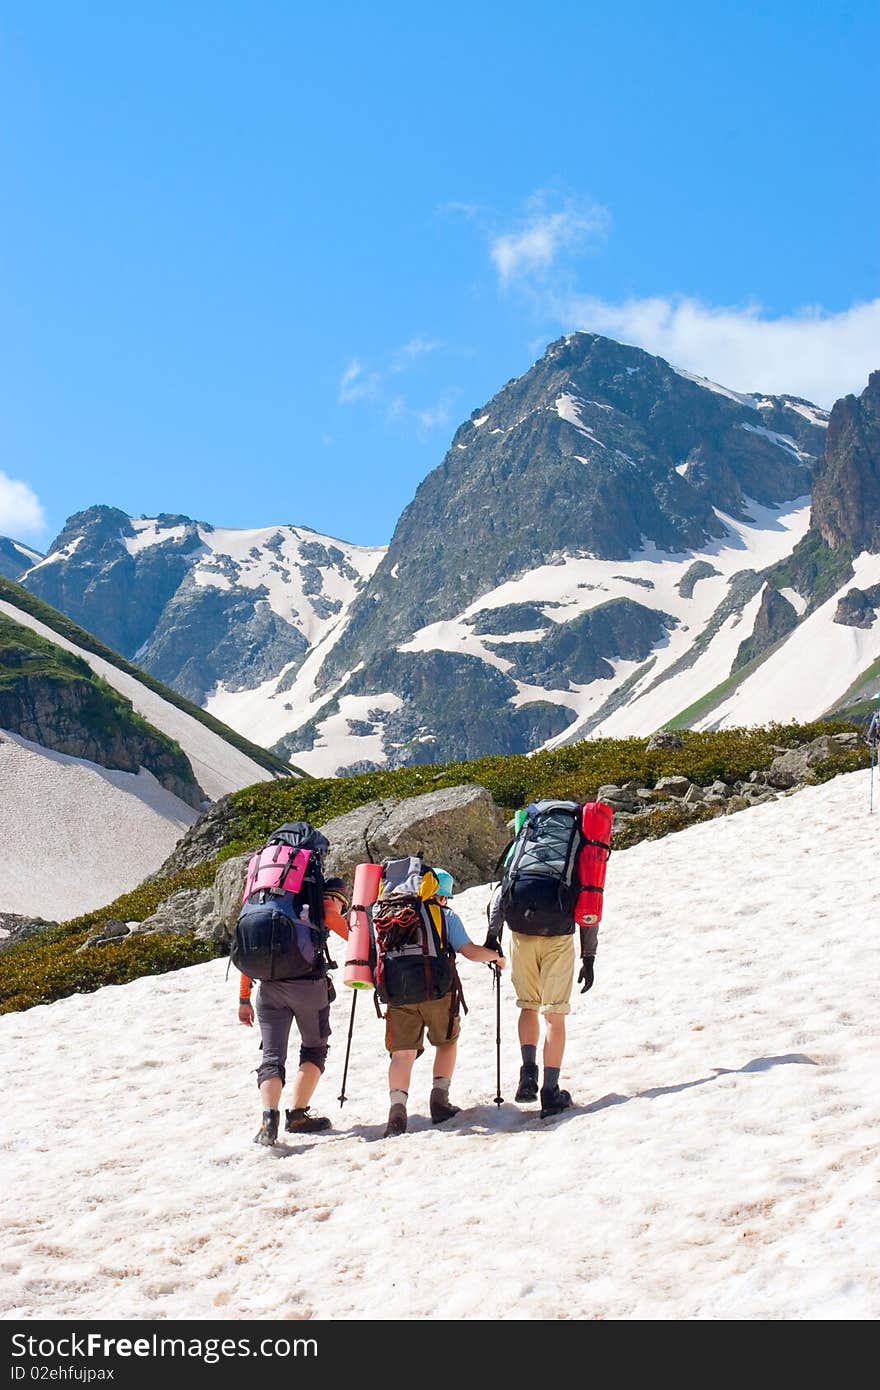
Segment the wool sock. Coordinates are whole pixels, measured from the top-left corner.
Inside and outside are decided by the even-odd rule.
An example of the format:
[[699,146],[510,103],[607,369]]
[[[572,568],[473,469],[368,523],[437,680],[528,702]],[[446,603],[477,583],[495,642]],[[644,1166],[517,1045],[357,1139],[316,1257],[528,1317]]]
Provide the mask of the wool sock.
[[556,1067],[549,1067],[545,1066],[542,1088],[547,1091],[553,1091],[558,1087],[560,1068]]
[[524,1065],[531,1066],[536,1066],[537,1049],[537,1045],[526,1045],[521,1045],[522,1060]]
[[433,1089],[441,1091],[448,1096],[451,1081],[451,1077],[441,1076],[434,1076],[432,1081]]
[[408,1096],[408,1091],[400,1089],[391,1089],[389,1093],[390,1095],[390,1102],[392,1105],[399,1104],[406,1108]]

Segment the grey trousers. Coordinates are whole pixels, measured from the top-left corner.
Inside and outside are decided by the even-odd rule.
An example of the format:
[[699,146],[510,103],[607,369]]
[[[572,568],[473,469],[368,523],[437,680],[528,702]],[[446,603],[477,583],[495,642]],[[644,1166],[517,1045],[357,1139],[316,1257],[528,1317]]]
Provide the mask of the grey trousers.
[[255,1010],[262,1037],[262,1061],[257,1073],[257,1085],[276,1076],[286,1082],[286,1063],[290,1031],[295,1020],[301,1038],[300,1063],[310,1062],[323,1072],[328,1050],[327,1040],[331,1034],[328,983],[326,977],[313,980],[261,981],[258,989]]

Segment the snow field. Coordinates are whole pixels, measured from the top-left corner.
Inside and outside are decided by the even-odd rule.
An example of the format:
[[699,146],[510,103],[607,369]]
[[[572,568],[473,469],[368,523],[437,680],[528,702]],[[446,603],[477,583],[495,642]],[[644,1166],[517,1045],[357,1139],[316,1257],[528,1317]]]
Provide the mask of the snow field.
[[[880,817],[869,818],[867,773],[858,773],[612,856],[594,990],[574,995],[563,1078],[578,1106],[550,1123],[511,1101],[519,1065],[513,992],[503,979],[503,1107],[495,1108],[494,1002],[487,967],[460,963],[468,1004],[452,1094],[463,1114],[441,1128],[427,1121],[430,1055],[416,1063],[406,1137],[381,1139],[388,1104],[383,1033],[368,996],[359,996],[345,1108],[337,1105],[352,996],[341,985],[333,1010],[333,1047],[315,1105],[333,1118],[336,1132],[258,1150],[257,1036],[236,1023],[236,980],[222,960],[0,1018],[4,1071],[16,1079],[4,1096],[0,1161],[5,1169],[0,1292],[4,1317],[431,1319],[874,1319],[880,1312],[877,1122],[877,845]],[[484,939],[486,890],[477,888],[455,900],[474,940]]]
[[110,769],[47,749],[3,730],[0,734],[0,911],[40,916],[53,921],[69,919],[106,904],[135,887],[170,854],[178,840],[195,821],[198,813],[159,784],[151,772],[141,768],[137,775]]

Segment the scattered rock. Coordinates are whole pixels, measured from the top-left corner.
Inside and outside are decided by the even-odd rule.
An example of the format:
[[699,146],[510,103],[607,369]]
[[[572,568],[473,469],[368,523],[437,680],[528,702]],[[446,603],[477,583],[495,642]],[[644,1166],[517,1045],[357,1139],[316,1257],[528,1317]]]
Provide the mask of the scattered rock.
[[789,751],[775,758],[766,774],[766,782],[772,787],[783,790],[792,787],[797,783],[809,782],[813,780],[812,770],[816,764],[832,756],[838,747],[831,736],[822,735],[806,745]]
[[0,913],[0,953],[24,940],[37,935],[50,928],[58,925],[58,923],[15,913]]
[[684,805],[691,806],[701,803],[705,797],[703,791],[697,784],[691,784],[688,788],[682,800]]
[[119,919],[110,918],[101,923],[97,931],[88,937],[81,947],[77,948],[79,953],[89,949],[118,941],[129,935],[131,930],[130,926]]
[[688,777],[681,775],[669,775],[658,780],[655,787],[655,791],[676,798],[681,798],[685,797],[689,789],[693,785]]
[[683,745],[683,738],[674,731],[660,729],[651,735],[646,745],[646,751],[653,751],[657,749],[680,749]]

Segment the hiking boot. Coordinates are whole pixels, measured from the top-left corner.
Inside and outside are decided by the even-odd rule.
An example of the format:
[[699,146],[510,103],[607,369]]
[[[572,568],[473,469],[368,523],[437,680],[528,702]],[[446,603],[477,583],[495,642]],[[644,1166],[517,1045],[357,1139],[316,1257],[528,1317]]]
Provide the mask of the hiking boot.
[[254,1142],[263,1146],[273,1146],[277,1141],[279,1121],[279,1111],[275,1109],[268,1109],[263,1111],[263,1117],[262,1126],[254,1138]]
[[514,1098],[516,1102],[523,1103],[535,1102],[538,1098],[539,1088],[539,1072],[537,1064],[522,1064],[520,1071],[519,1084]]
[[433,1088],[430,1095],[430,1111],[432,1122],[437,1125],[451,1118],[460,1112],[460,1108],[450,1103],[447,1092],[438,1088]]
[[387,1125],[383,1137],[390,1137],[405,1134],[407,1127],[407,1113],[405,1105],[395,1103],[390,1106]]
[[331,1127],[331,1122],[329,1118],[315,1115],[309,1115],[309,1107],[286,1109],[286,1115],[285,1132],[290,1133],[313,1133],[322,1131]]
[[570,1093],[566,1090],[561,1090],[557,1085],[552,1088],[542,1087],[540,1095],[541,1103],[541,1118],[543,1119],[554,1116],[571,1107],[573,1102]]

